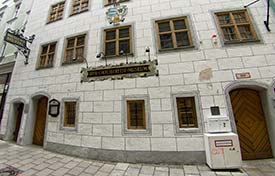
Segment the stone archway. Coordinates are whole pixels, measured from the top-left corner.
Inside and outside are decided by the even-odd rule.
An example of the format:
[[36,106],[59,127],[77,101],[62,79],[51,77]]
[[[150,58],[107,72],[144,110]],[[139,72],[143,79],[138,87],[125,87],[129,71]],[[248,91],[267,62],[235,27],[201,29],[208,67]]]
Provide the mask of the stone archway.
[[242,152],[243,159],[258,159],[269,158],[273,157],[272,150],[275,146],[270,144],[274,143],[273,135],[275,135],[272,129],[275,126],[269,122],[272,121],[274,114],[272,114],[272,104],[270,100],[270,91],[269,86],[264,84],[252,81],[243,81],[239,82],[235,82],[227,86],[225,90],[228,106],[229,114],[234,132],[238,133]]

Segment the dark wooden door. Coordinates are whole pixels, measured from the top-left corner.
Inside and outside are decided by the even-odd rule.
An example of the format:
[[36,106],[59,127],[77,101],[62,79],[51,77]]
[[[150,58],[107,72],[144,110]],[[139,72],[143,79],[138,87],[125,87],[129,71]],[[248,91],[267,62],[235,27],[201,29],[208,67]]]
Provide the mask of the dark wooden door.
[[230,92],[231,101],[234,114],[235,120],[240,142],[242,157],[245,160],[257,159],[272,158],[272,151],[265,119],[264,113],[262,107],[261,99],[258,92],[254,90],[248,89],[238,89]]
[[38,100],[37,105],[36,117],[34,133],[33,138],[33,144],[39,145],[43,146],[44,136],[44,134],[46,122],[47,111],[48,99],[47,97],[43,97]]
[[13,134],[14,134],[14,136],[13,140],[16,141],[17,141],[18,135],[20,130],[20,126],[23,112],[24,105],[25,104],[21,103],[17,105],[16,108],[16,117],[15,130]]

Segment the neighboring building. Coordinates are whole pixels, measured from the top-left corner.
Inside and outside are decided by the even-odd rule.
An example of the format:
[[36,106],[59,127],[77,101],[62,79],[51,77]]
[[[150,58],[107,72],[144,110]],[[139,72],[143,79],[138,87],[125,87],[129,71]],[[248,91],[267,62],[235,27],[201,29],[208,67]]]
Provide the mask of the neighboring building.
[[[112,7],[113,1],[97,0],[35,0],[33,4],[25,32],[27,36],[35,34],[36,38],[30,46],[31,52],[28,66],[24,64],[25,57],[18,55],[11,81],[0,132],[6,140],[16,140],[19,145],[34,144],[42,145],[45,149],[85,157],[115,161],[178,163],[205,163],[204,133],[214,131],[209,128],[209,120],[214,118],[218,121],[223,120],[222,126],[216,126],[217,132],[232,131],[239,135],[243,159],[269,158],[274,156],[275,148],[275,80],[275,34],[274,13],[270,14],[270,24],[271,32],[267,32],[263,22],[266,17],[266,1],[260,1],[244,10],[244,1],[240,0],[156,0],[152,1],[128,0],[121,1],[121,14],[128,6],[128,12],[124,21],[116,25],[110,24],[106,17],[107,10]],[[110,16],[110,22],[117,23],[122,16]],[[159,63],[151,62],[141,62],[148,59],[148,52],[151,60],[156,59]],[[107,55],[107,64],[116,66],[105,66],[104,56],[101,52]],[[91,69],[86,70],[86,59]],[[159,74],[154,71],[149,73],[155,66]],[[131,64],[126,64],[126,57]],[[62,105],[58,109],[58,102]]]
[[270,0],[271,2],[271,7],[273,10],[275,14],[275,0]]
[[14,1],[16,0],[6,0],[1,2],[0,7],[0,35],[1,33],[0,40],[0,125],[2,119],[6,96],[8,91],[10,78],[11,78],[12,72],[16,58],[18,53],[16,48],[13,46],[5,42],[4,39],[6,32],[7,28],[8,29],[16,30],[22,28],[26,22],[28,14],[30,9],[25,8],[24,5],[22,8],[22,1],[20,0]]

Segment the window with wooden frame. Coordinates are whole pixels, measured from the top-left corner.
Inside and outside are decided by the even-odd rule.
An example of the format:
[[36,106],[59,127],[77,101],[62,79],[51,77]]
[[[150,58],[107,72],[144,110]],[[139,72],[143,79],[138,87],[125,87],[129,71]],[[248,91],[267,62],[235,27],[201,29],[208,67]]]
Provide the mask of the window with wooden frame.
[[145,101],[143,100],[127,100],[127,123],[128,129],[146,129],[146,123],[145,106]]
[[53,66],[53,62],[55,53],[56,46],[56,42],[52,42],[54,43],[47,44],[42,46],[39,60],[38,67],[39,68],[46,68],[51,67]]
[[61,20],[63,16],[64,9],[65,3],[65,1],[64,1],[62,2],[61,2],[51,6],[50,15],[49,13],[48,23],[55,22],[53,21]]
[[67,64],[77,62],[83,62],[84,56],[85,43],[85,39],[86,35],[84,34],[82,35],[71,37],[66,39],[66,46],[64,55],[63,64]]
[[83,12],[87,11],[89,8],[89,0],[73,0],[72,5],[71,11],[71,15],[73,15]]
[[64,127],[76,127],[76,110],[77,102],[73,101],[68,101],[70,102],[64,102],[64,119],[63,123]]
[[252,23],[246,10],[240,10],[236,11],[232,11],[226,12],[215,13],[218,24],[219,27],[225,44],[232,43],[246,42],[253,41],[257,41],[258,39],[257,35],[253,27]]
[[192,40],[190,28],[187,17],[182,17],[178,18],[175,18],[157,21],[156,22],[156,28],[158,39],[158,46],[159,50],[167,50],[171,49],[184,48],[193,47],[193,42]]
[[177,106],[178,120],[179,124],[179,128],[197,128],[198,126],[196,108],[195,101],[195,97],[177,97],[176,100]]
[[104,5],[106,6],[114,4],[116,2],[120,3],[121,2],[126,2],[130,0],[104,0]]
[[123,53],[132,54],[132,27],[130,26],[123,26],[123,27],[108,29],[107,28],[104,32],[104,52],[106,56],[119,56],[121,51],[123,50]]

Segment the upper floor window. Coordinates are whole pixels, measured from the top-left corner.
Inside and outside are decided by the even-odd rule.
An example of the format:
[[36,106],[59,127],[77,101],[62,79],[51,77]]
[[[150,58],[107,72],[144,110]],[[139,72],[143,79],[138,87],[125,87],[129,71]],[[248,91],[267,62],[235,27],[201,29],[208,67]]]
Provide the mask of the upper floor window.
[[104,2],[105,6],[113,4],[116,2],[125,2],[130,0],[104,0]]
[[61,20],[63,16],[64,9],[65,3],[65,1],[58,3],[52,6],[51,7],[50,14],[48,20],[48,22],[53,22],[59,20]]
[[127,100],[127,115],[128,129],[146,129],[146,125],[145,108],[145,101],[143,100]]
[[177,108],[178,118],[179,128],[197,128],[198,126],[196,108],[195,101],[195,97],[178,97],[176,98]]
[[159,50],[164,50],[182,48],[192,47],[193,45],[190,29],[188,22],[187,17],[181,17],[179,18],[168,19],[164,20],[156,21],[156,27],[158,38],[158,46]]
[[69,63],[78,62],[82,62],[84,58],[85,40],[86,35],[84,34],[81,35],[72,37],[66,39],[66,45],[64,57],[63,63]]
[[73,0],[72,7],[71,15],[74,15],[88,10],[89,2],[89,0]]
[[38,64],[38,68],[45,68],[52,67],[53,65],[54,56],[55,54],[56,42],[48,44],[42,46],[40,55],[40,59]]
[[106,56],[119,56],[121,52],[122,51],[124,52],[122,53],[132,54],[132,35],[131,30],[132,30],[131,26],[126,26],[122,27],[109,29],[106,29],[104,32],[104,51]]
[[237,10],[239,11],[220,12],[215,14],[223,39],[223,40],[225,44],[229,43],[233,43],[244,42],[254,41],[258,39],[255,31],[253,27],[252,23],[246,10]]

